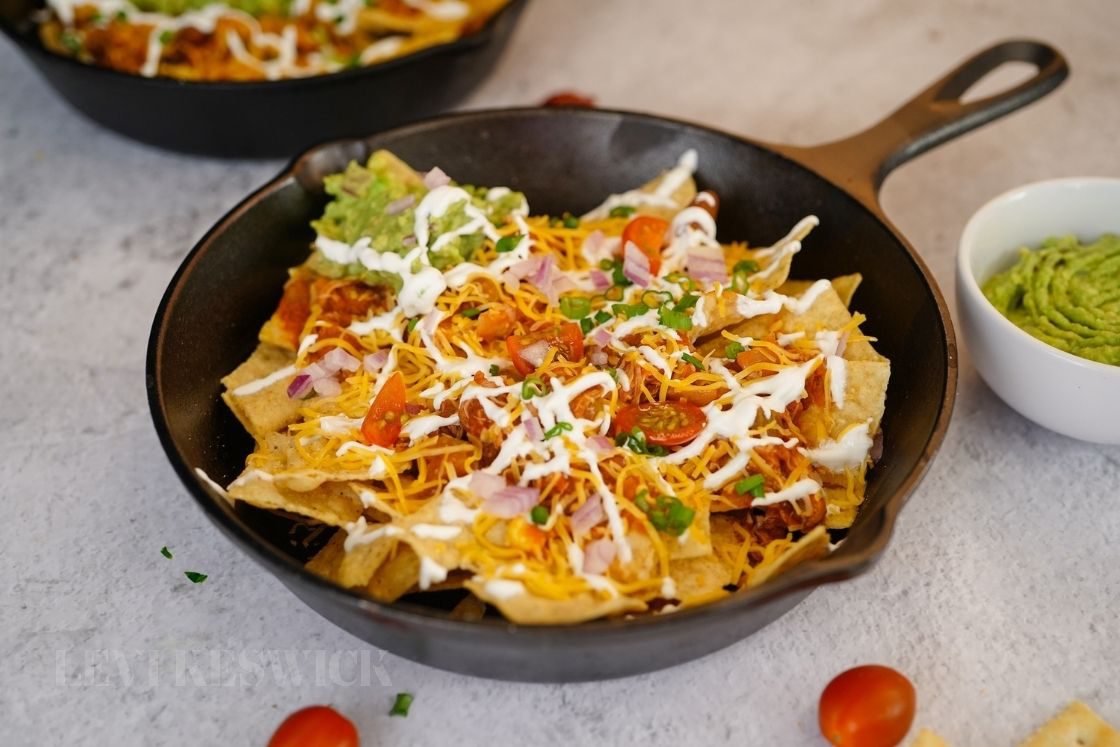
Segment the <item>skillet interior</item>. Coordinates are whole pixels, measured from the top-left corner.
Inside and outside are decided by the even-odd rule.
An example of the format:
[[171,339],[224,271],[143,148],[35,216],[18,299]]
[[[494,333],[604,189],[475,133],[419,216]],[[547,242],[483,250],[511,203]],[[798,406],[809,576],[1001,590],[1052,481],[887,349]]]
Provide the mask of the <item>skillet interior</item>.
[[[540,109],[473,113],[446,117],[355,141],[327,144],[298,159],[292,168],[229,214],[192,252],[172,282],[154,324],[149,353],[149,395],[157,429],[180,476],[221,528],[316,610],[367,641],[426,664],[481,676],[550,681],[595,679],[654,670],[702,655],[750,634],[790,608],[822,580],[854,575],[874,560],[889,535],[891,521],[940,439],[945,394],[951,383],[951,351],[936,295],[902,241],[867,208],[811,171],[762,146],[700,127],[647,116],[598,111]],[[867,502],[842,549],[822,566],[802,568],[766,587],[705,607],[655,619],[601,621],[572,628],[527,628],[490,620],[470,624],[450,621],[441,610],[404,603],[386,607],[336,588],[303,571],[292,559],[306,554],[288,522],[252,509],[231,510],[208,493],[192,472],[198,466],[223,485],[239,473],[252,442],[219,399],[219,379],[252,351],[258,329],[274,308],[288,267],[303,260],[313,235],[307,224],[325,205],[320,178],[383,146],[420,170],[438,165],[459,181],[490,185],[503,184],[525,192],[535,213],[587,210],[609,192],[624,190],[669,166],[688,147],[699,151],[698,184],[721,195],[720,238],[770,244],[808,212],[822,220],[793,265],[795,277],[818,278],[858,271],[865,277],[853,305],[869,317],[864,329],[879,340],[877,348],[892,361],[883,458],[869,475]],[[532,668],[520,663],[532,655]]]

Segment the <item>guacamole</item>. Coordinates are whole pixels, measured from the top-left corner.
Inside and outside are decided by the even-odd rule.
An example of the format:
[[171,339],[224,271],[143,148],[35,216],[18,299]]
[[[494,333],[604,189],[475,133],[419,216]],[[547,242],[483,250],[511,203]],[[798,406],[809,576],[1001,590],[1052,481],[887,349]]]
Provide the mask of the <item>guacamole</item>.
[[[198,10],[215,2],[215,0],[132,0],[134,5],[140,10],[146,12],[162,13],[167,15],[176,16],[192,10]],[[242,11],[256,17],[264,15],[277,15],[288,16],[291,0],[222,0],[222,4],[234,9]]]
[[[380,253],[391,252],[405,257],[415,246],[416,207],[428,192],[419,174],[387,152],[379,151],[373,154],[365,165],[352,161],[343,172],[326,177],[324,181],[325,190],[333,199],[327,205],[321,218],[311,223],[317,234],[333,240],[353,244],[363,238],[368,238],[372,249]],[[504,190],[493,193],[484,188],[462,185],[471,205],[481,211],[492,224],[500,225],[508,221],[511,213],[525,203],[522,193]],[[311,270],[329,277],[356,277],[372,285],[390,285],[400,291],[400,278],[392,273],[369,270],[358,261],[339,265],[316,251],[311,260]],[[431,265],[442,271],[469,260],[484,243],[485,235],[481,230],[457,236],[427,254]],[[468,201],[464,198],[430,221],[431,236],[438,236],[465,226],[473,220],[466,210]]]
[[1059,349],[1086,359],[1120,366],[1120,235],[1106,234],[1091,244],[1083,245],[1073,236],[1046,239],[1037,250],[1022,248],[1016,264],[986,281],[982,289],[985,295],[1004,316],[1029,334]]

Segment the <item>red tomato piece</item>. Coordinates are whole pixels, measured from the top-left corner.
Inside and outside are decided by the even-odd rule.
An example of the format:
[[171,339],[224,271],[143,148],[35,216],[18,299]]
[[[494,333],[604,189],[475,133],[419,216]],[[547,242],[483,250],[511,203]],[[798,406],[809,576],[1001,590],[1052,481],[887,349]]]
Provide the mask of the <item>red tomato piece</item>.
[[361,432],[367,444],[391,448],[398,438],[403,424],[402,419],[406,402],[406,390],[402,373],[398,371],[390,376],[375,397],[361,426]]
[[525,349],[542,342],[547,344],[539,347],[545,354],[549,348],[555,347],[561,356],[570,361],[578,361],[584,357],[584,337],[579,324],[567,322],[552,327],[522,335],[511,336],[506,339],[508,351],[515,369],[523,376],[531,375],[538,365],[524,356]]
[[894,669],[880,665],[866,665],[850,669],[840,674],[827,685],[821,696],[819,708],[819,723],[822,735],[835,747],[894,747],[904,739],[912,724],[916,707],[916,695],[914,687],[906,677]]
[[590,108],[594,108],[595,104],[594,98],[577,92],[569,91],[563,91],[552,95],[542,102],[542,106],[551,106],[556,107],[561,106]]
[[661,250],[669,223],[663,219],[651,216],[638,216],[627,224],[622,234],[622,246],[624,250],[628,242],[633,243],[649,260],[651,275],[657,277],[661,264]]
[[617,413],[614,420],[615,433],[631,432],[636,426],[643,432],[647,443],[660,446],[677,446],[688,442],[695,438],[707,424],[707,417],[698,406],[688,401],[677,400],[659,403],[645,403],[626,406]]
[[353,723],[333,709],[327,706],[312,706],[299,710],[292,714],[281,724],[268,743],[268,747],[360,747],[359,735]]

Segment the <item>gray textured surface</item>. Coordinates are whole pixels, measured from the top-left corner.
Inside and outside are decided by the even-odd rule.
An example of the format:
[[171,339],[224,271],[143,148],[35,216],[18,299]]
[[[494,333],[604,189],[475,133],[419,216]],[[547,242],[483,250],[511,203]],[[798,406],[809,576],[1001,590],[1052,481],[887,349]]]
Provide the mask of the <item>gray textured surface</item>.
[[[191,159],[136,145],[88,124],[68,110],[5,44],[0,46],[0,365],[0,489],[5,515],[0,531],[4,573],[0,603],[0,730],[5,744],[263,744],[284,713],[311,702],[331,702],[356,719],[369,744],[705,743],[816,745],[815,699],[838,670],[871,660],[890,663],[910,674],[920,693],[918,724],[932,726],[958,745],[1011,745],[1070,698],[1081,698],[1120,723],[1120,625],[1115,608],[1120,589],[1120,450],[1074,442],[1039,429],[1001,405],[962,356],[960,401],[942,452],[903,516],[882,564],[857,581],[820,590],[777,624],[719,654],[669,671],[615,682],[560,687],[513,685],[448,675],[389,656],[369,659],[365,686],[353,668],[361,643],[317,617],[218,534],[179,487],[156,442],[144,400],[143,360],[151,314],[180,257],[221,213],[280,165]],[[499,71],[469,102],[475,106],[527,103],[563,87],[592,92],[606,105],[667,113],[772,140],[806,144],[837,137],[869,124],[968,53],[1011,34],[1038,36],[1066,51],[1075,70],[1069,83],[1038,105],[904,167],[884,187],[885,208],[923,253],[949,296],[955,243],[966,217],[986,199],[1018,183],[1062,175],[1119,175],[1120,6],[1113,2],[777,2],[569,2],[534,0]],[[389,719],[386,710],[398,689],[417,695],[410,719]],[[210,573],[207,583],[192,587],[181,574],[186,568]],[[169,562],[158,555],[164,543],[176,554]]]

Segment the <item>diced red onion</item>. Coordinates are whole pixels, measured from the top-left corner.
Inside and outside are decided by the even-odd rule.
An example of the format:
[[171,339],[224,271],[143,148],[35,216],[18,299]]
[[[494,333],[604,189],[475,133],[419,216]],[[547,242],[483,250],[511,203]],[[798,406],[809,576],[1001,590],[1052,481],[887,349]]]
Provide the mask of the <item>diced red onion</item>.
[[527,278],[537,272],[543,261],[541,257],[532,257],[520,261],[509,267],[508,273],[518,280]]
[[311,376],[306,373],[299,373],[292,381],[289,385],[287,392],[289,398],[296,399],[302,398],[308,394],[312,387],[313,382]]
[[623,255],[623,273],[625,277],[635,284],[644,287],[649,285],[651,278],[650,263],[648,257],[632,242],[626,242]]
[[386,206],[385,211],[386,215],[393,216],[402,213],[410,207],[415,204],[415,195],[409,194],[392,201]]
[[606,518],[599,495],[593,495],[571,515],[571,524],[576,536],[585,534]]
[[340,347],[335,347],[328,352],[322,360],[322,364],[327,371],[331,373],[341,371],[354,372],[360,367],[361,363],[359,360]]
[[469,480],[468,485],[469,490],[479,496],[485,499],[505,488],[507,484],[503,477],[484,472],[473,472]]
[[536,417],[530,415],[522,417],[522,423],[527,436],[533,442],[540,442],[543,438],[543,432],[540,424]]
[[606,365],[608,361],[607,354],[601,350],[596,350],[589,355],[589,360],[593,365],[600,366]]
[[335,379],[331,377],[325,377],[314,380],[313,387],[316,393],[322,396],[336,396],[341,393],[341,384]]
[[589,278],[593,286],[597,290],[604,290],[610,287],[612,283],[611,278],[604,272],[600,270],[591,270],[589,274]]
[[308,365],[300,372],[307,374],[313,381],[322,378],[331,376],[334,372],[328,371],[319,363],[317,362]]
[[526,278],[529,282],[539,286],[543,286],[548,282],[554,262],[553,255],[549,254],[541,258],[535,271]]
[[584,550],[583,572],[590,574],[600,574],[608,569],[615,556],[616,549],[614,544],[611,540],[603,538],[589,543]]
[[424,185],[430,190],[449,184],[451,180],[446,173],[442,171],[439,167],[435,167],[424,175],[423,180]]
[[611,333],[606,328],[598,328],[592,336],[593,341],[597,343],[600,347],[605,347],[609,345],[612,339]]
[[364,356],[362,363],[364,369],[367,373],[374,374],[378,373],[386,363],[388,359],[388,351],[384,350],[379,350],[377,352]]
[[484,512],[501,518],[512,518],[523,514],[533,507],[539,501],[540,493],[539,489],[526,487],[510,486],[496,492],[483,502],[481,508]]
[[722,247],[714,243],[704,243],[696,246],[691,247],[686,257],[686,269],[689,275],[698,280],[726,283],[728,279],[727,269]]
[[535,368],[543,364],[548,352],[550,346],[547,340],[539,340],[521,349],[519,354],[523,359],[531,364]]
[[593,435],[587,439],[588,445],[595,451],[600,453],[612,450],[615,445],[613,441],[607,437],[600,435]]

